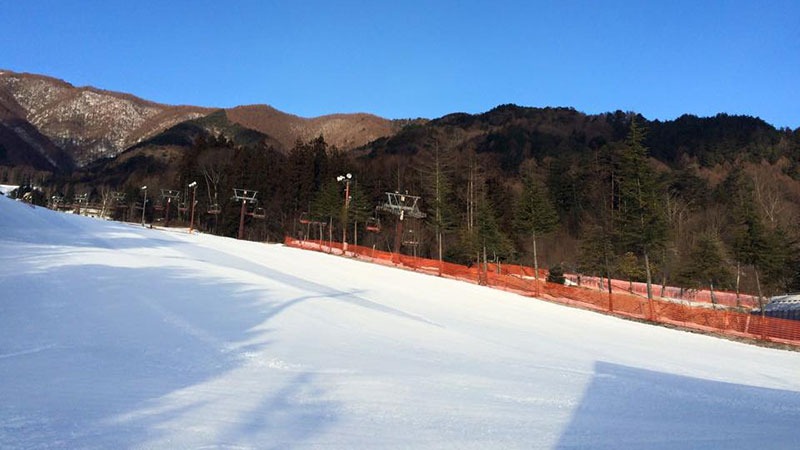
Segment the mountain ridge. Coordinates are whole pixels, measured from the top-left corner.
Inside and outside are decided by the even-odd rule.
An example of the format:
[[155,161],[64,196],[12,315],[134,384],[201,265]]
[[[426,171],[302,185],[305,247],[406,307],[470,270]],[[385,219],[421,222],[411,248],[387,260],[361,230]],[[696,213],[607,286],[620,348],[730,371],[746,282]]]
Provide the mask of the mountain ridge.
[[64,80],[45,75],[0,69],[0,96],[12,97],[18,107],[14,114],[28,122],[54,145],[70,156],[75,166],[82,167],[102,158],[113,157],[177,124],[205,116],[221,109],[226,111],[233,122],[276,138],[283,150],[288,149],[298,140],[307,140],[322,135],[329,142],[345,151],[363,145],[374,139],[392,134],[399,129],[403,121],[385,119],[368,113],[343,113],[307,118],[283,112],[266,104],[246,105],[229,108],[216,108],[186,105],[171,105],[148,100],[129,93],[106,90],[92,86],[76,86]]

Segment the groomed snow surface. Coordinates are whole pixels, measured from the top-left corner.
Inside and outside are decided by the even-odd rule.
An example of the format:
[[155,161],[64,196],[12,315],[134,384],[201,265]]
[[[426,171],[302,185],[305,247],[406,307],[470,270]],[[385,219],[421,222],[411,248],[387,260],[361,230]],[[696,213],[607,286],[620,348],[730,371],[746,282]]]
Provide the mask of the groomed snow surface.
[[632,322],[473,285],[306,251],[204,235],[169,232],[51,212],[0,197],[0,448],[144,448],[149,449],[246,448],[606,448],[610,449],[707,448],[797,448],[800,429],[800,353],[766,348]]

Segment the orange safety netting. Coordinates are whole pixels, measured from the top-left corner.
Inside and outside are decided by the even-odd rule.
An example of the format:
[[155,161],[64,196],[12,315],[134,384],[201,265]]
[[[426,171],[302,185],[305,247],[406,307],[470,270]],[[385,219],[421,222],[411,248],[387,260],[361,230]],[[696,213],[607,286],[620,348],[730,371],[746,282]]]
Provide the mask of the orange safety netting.
[[[624,316],[733,336],[765,340],[800,346],[800,321],[755,315],[728,308],[721,308],[708,304],[710,297],[697,296],[704,291],[695,292],[692,302],[670,298],[655,299],[651,301],[635,293],[642,292],[636,288],[627,293],[630,283],[612,279],[612,289],[620,290],[609,295],[601,278],[581,276],[581,286],[569,286],[545,282],[547,271],[541,269],[538,281],[531,267],[503,264],[488,264],[485,273],[479,265],[466,266],[435,260],[382,251],[367,247],[341,244],[336,242],[301,240],[286,237],[285,242],[287,246],[351,257],[376,263],[489,286],[523,295]],[[729,306],[737,305],[735,294],[727,292],[715,293],[719,304]],[[757,305],[757,301],[750,296],[739,295],[738,301],[741,306]],[[677,293],[676,288],[667,286],[668,298]],[[661,285],[653,285],[653,295],[660,295]],[[576,283],[577,275],[567,275],[568,279]]]

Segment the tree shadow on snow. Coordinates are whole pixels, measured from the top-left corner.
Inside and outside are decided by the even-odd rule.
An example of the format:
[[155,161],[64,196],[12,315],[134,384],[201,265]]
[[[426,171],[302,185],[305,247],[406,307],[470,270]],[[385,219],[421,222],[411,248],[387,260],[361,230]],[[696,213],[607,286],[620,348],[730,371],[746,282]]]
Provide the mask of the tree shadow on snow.
[[600,449],[666,449],[681,448],[704,449],[737,448],[781,449],[793,447],[796,443],[800,421],[800,392],[762,388],[675,375],[603,362],[595,362],[595,373],[570,423],[562,433],[557,449],[585,448]]
[[[270,319],[292,306],[312,298],[348,296],[353,292],[313,292],[287,301],[266,288],[210,276],[180,267],[125,268],[108,265],[70,265],[44,269],[28,266],[22,261],[10,276],[3,276],[5,297],[0,305],[0,354],[12,354],[30,347],[44,350],[0,359],[0,398],[4,399],[0,416],[0,446],[16,447],[115,448],[141,445],[168,448],[175,436],[185,436],[187,428],[198,427],[197,444],[270,446],[314,438],[336,421],[338,404],[325,399],[325,390],[315,382],[313,370],[267,359],[271,341]],[[241,392],[241,383],[256,383]]]

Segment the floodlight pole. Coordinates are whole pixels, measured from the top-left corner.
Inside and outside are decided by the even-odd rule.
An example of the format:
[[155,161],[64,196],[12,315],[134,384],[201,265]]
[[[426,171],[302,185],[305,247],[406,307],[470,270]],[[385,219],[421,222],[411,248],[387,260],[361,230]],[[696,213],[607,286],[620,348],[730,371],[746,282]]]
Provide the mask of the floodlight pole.
[[345,187],[344,210],[343,214],[342,235],[343,233],[342,239],[343,247],[346,251],[347,244],[346,239],[346,230],[347,214],[349,206],[350,192],[350,184],[352,177],[352,173],[348,173],[345,175],[341,175],[337,177],[337,181],[345,183]]
[[196,181],[189,184],[189,185],[193,190],[192,197],[192,201],[190,217],[190,221],[189,234],[191,234],[193,230],[193,226],[195,210],[196,200],[196,195],[197,183]]
[[144,195],[142,207],[142,216],[141,223],[144,228],[145,226],[145,216],[147,197],[147,186],[143,186],[141,189],[144,193]]

